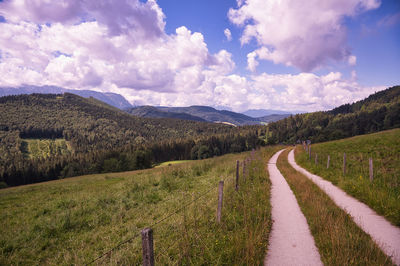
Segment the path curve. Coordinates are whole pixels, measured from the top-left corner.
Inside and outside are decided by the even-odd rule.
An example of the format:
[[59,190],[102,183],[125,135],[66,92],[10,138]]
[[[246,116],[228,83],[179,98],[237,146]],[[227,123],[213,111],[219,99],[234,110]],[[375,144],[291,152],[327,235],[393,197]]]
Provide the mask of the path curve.
[[272,183],[271,192],[272,218],[273,223],[269,243],[268,252],[263,265],[323,265],[320,258],[318,250],[315,245],[314,240],[310,232],[306,219],[301,211],[294,195],[286,181],[276,166],[277,159],[283,150],[281,150],[274,155],[268,162],[268,169],[270,178]]
[[362,228],[367,233],[368,233],[383,251],[387,255],[391,257],[393,262],[397,265],[400,265],[400,228],[392,225],[383,217],[378,215],[370,208],[367,205],[348,195],[342,190],[335,186],[330,182],[325,180],[320,177],[309,172],[296,164],[294,156],[294,149],[288,154],[288,160],[291,166],[314,182],[318,186],[341,208],[351,216],[356,224]]

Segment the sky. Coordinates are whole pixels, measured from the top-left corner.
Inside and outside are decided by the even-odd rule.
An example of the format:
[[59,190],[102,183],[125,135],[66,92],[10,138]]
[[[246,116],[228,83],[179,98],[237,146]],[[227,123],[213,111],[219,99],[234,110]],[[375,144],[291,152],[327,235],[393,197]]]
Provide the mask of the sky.
[[0,87],[8,87],[53,85],[70,89],[83,89],[119,93],[134,105],[151,105],[174,106],[206,105],[240,112],[250,109],[261,109],[315,111],[331,109],[342,104],[360,100],[377,91],[400,84],[400,0],[198,0],[29,0],[0,0]]

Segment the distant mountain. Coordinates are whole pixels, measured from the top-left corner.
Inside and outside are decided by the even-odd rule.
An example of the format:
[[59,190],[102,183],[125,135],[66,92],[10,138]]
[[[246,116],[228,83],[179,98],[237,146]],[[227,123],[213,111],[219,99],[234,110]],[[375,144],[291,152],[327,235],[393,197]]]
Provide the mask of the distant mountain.
[[141,117],[154,118],[172,118],[186,120],[199,121],[203,122],[207,122],[205,119],[185,113],[168,112],[160,110],[158,108],[151,106],[142,106],[138,107],[134,107],[128,111],[133,115]]
[[255,118],[263,117],[271,115],[279,115],[284,114],[289,115],[292,113],[290,112],[278,110],[264,109],[250,109],[248,110],[242,113],[242,114]]
[[95,91],[87,90],[77,90],[67,89],[59,87],[53,86],[24,86],[15,88],[11,87],[0,87],[0,97],[10,95],[31,94],[35,93],[50,94],[61,94],[66,92],[78,95],[87,98],[92,97],[115,107],[122,109],[131,108],[132,106],[124,97],[119,94],[113,93],[103,93]]
[[252,125],[272,122],[289,116],[289,114],[282,115],[280,114],[276,115],[276,114],[259,118],[254,118],[243,114],[225,110],[218,110],[214,108],[206,106],[175,107],[160,107],[144,106],[140,106],[126,110],[131,114],[142,117],[162,118],[164,117],[181,119],[198,121],[202,121],[226,123],[237,125]]
[[257,118],[259,120],[262,122],[266,123],[275,122],[288,117],[291,115],[289,114],[273,114],[269,115]]

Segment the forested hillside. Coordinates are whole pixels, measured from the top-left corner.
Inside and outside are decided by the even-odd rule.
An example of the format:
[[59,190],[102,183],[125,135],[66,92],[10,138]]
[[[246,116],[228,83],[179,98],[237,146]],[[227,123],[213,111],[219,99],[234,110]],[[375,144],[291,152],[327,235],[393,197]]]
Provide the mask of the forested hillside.
[[137,107],[126,110],[131,114],[135,116],[141,117],[158,118],[173,118],[187,120],[199,121],[206,122],[206,120],[199,117],[195,116],[185,113],[180,113],[163,111],[153,106],[139,106],[141,107]]
[[108,92],[104,93],[96,91],[90,90],[82,90],[66,89],[61,87],[53,86],[40,86],[26,85],[19,87],[0,87],[0,97],[5,96],[11,95],[32,94],[57,94],[70,93],[78,95],[82,97],[88,98],[92,97],[120,109],[131,108],[132,106],[122,95]]
[[[261,143],[254,127],[236,128],[226,125],[174,119],[159,119],[141,118],[133,116],[92,98],[87,99],[71,94],[66,93],[60,95],[38,94],[0,97],[0,181],[4,185],[18,185],[84,174],[102,172],[130,170],[150,167],[152,163],[167,160],[205,158],[229,152],[236,152],[250,149]],[[36,139],[58,140],[66,144],[61,148],[53,141],[47,141],[35,142]],[[35,149],[42,149],[34,153],[47,155],[42,157],[30,153],[32,143],[36,143]]]
[[299,140],[309,139],[316,142],[339,139],[394,128],[400,127],[400,86],[395,86],[376,93],[363,100],[350,104],[345,104],[330,111],[309,113],[292,116],[276,122],[269,124],[267,129],[268,143],[281,143],[279,142],[293,143]]
[[143,117],[162,118],[166,117],[190,120],[198,121],[219,122],[227,122],[227,123],[239,126],[248,125],[258,125],[276,121],[288,117],[290,114],[271,114],[255,118],[243,114],[225,110],[220,110],[207,106],[174,107],[139,106],[125,110],[128,112],[136,116]]

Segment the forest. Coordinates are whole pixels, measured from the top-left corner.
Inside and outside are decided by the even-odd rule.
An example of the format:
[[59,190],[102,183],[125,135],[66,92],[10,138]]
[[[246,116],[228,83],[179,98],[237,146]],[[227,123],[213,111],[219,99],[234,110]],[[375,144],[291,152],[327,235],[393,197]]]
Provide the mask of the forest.
[[[258,126],[250,126],[238,128],[222,124],[173,119],[139,118],[92,98],[87,99],[73,94],[66,93],[57,95],[53,94],[35,94],[29,95],[7,96],[0,98],[0,187],[14,186],[86,174],[106,172],[114,172],[148,168],[156,163],[169,160],[194,159],[201,159],[233,152],[238,152],[255,148],[264,143],[259,137],[261,130]],[[36,140],[56,140],[68,143],[68,153],[57,150],[52,151],[53,141],[46,141],[52,147],[47,147],[51,156],[44,157],[30,156],[27,144]]]
[[[148,168],[157,163],[171,160],[202,159],[220,155],[254,149],[261,145],[282,143],[291,144],[308,139],[314,143],[338,139],[400,127],[400,85],[376,93],[363,100],[350,104],[346,104],[329,111],[298,114],[264,126],[259,125],[235,127],[223,124],[164,118],[147,118],[137,117],[92,98],[87,99],[73,94],[37,94],[0,97],[0,187],[13,186],[87,174],[124,171]],[[47,156],[33,156],[30,144],[35,143],[35,147],[44,146],[45,151],[34,151]],[[57,146],[56,141],[64,146]]]
[[400,127],[400,86],[395,86],[371,95],[365,99],[351,104],[346,104],[329,111],[308,113],[295,115],[269,124],[266,129],[267,140],[268,144],[284,143],[291,144],[308,139],[314,142],[320,142],[339,139]]

